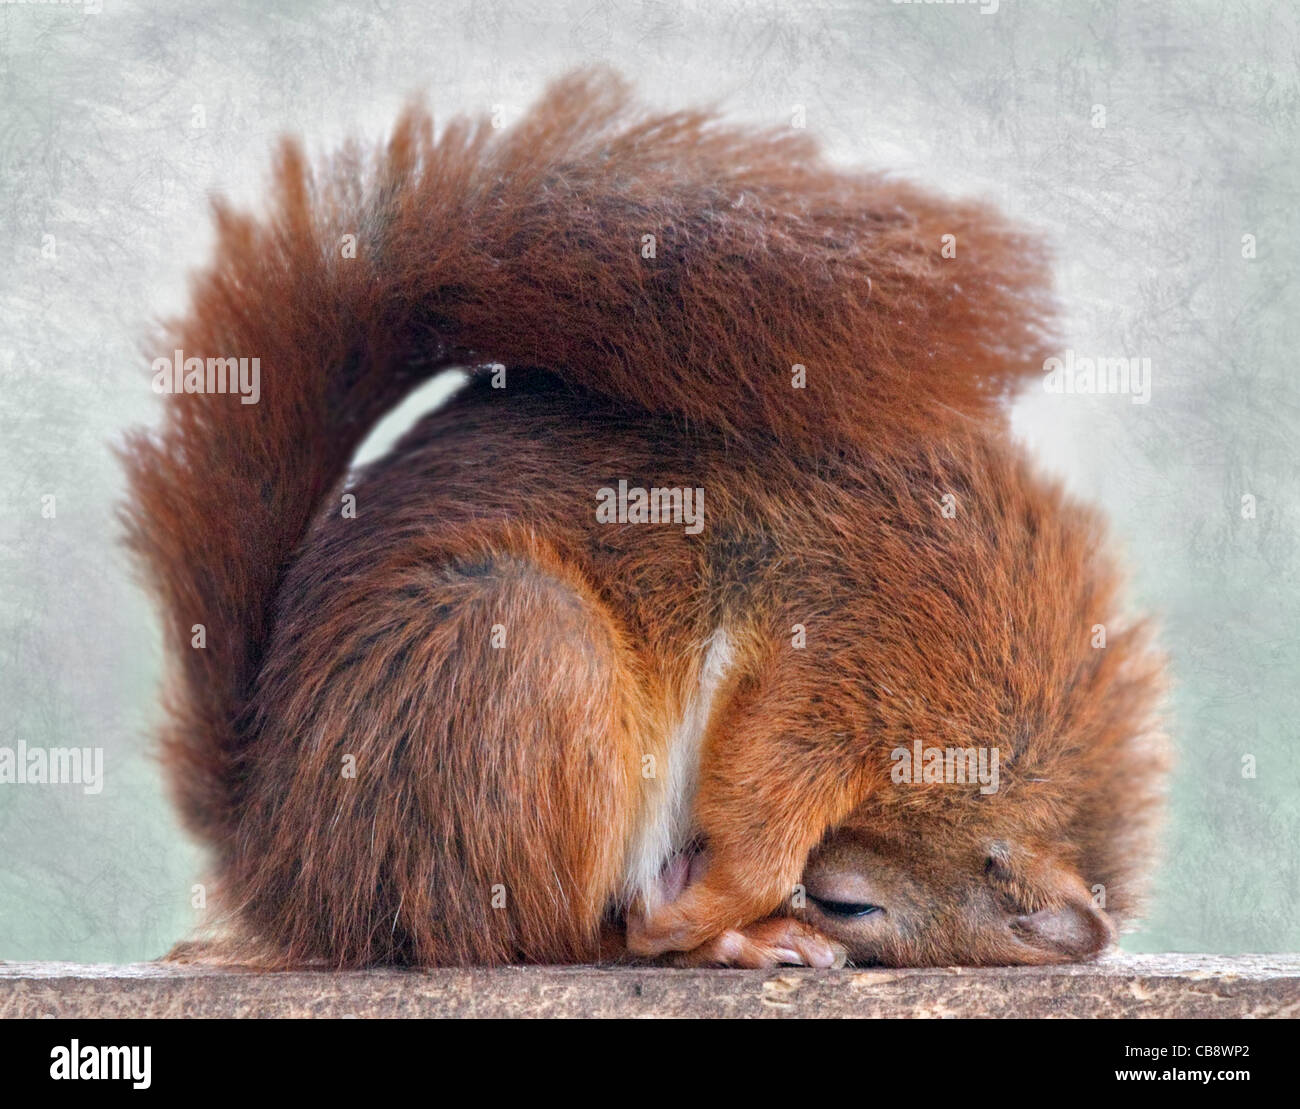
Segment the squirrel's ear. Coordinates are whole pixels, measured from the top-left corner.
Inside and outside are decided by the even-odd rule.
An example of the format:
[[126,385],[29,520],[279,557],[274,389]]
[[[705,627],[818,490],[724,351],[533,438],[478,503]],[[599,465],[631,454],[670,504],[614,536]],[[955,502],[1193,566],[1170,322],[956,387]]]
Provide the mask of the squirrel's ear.
[[1108,918],[1086,901],[1070,900],[1058,907],[1045,909],[1016,917],[1011,926],[1013,932],[1022,943],[1068,960],[1080,960],[1093,957],[1104,951],[1115,939],[1115,931]]

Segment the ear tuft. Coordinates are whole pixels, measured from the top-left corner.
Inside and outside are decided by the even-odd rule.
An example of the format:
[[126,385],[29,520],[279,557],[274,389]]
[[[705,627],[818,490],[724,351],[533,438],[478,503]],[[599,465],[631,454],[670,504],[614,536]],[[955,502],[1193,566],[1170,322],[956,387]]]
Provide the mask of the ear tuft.
[[1014,873],[1012,867],[1012,854],[1010,846],[1005,840],[994,840],[987,845],[985,864],[985,873],[992,878],[1005,881],[1011,879]]

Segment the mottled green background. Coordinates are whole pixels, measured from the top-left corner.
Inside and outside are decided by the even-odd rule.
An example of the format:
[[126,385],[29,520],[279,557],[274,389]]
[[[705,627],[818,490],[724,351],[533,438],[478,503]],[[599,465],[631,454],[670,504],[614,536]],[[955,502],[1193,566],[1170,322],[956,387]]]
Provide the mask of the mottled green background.
[[[123,428],[156,413],[139,347],[152,318],[182,305],[185,273],[206,256],[208,196],[255,199],[272,137],[292,129],[323,145],[352,130],[377,136],[408,92],[424,91],[437,110],[523,109],[547,78],[580,61],[612,61],[664,107],[714,98],[740,118],[790,122],[798,105],[838,158],[887,166],[959,193],[988,194],[1053,237],[1071,318],[1068,343],[1081,353],[1151,358],[1152,399],[1031,396],[1018,409],[1018,428],[1078,491],[1105,504],[1134,562],[1134,595],[1160,617],[1175,664],[1174,731],[1180,755],[1165,857],[1147,927],[1127,941],[1134,950],[1275,951],[1299,949],[1300,777],[1294,735],[1298,712],[1297,449],[1296,153],[1300,41],[1295,10],[1280,3],[1097,2],[1056,5],[1007,0],[991,15],[973,6],[782,2],[419,2],[138,4],[104,0],[98,14],[75,7],[0,4],[0,745],[103,745],[107,784],[97,797],[68,786],[0,786],[0,959],[135,960],[159,955],[193,923],[189,894],[201,861],[176,828],[147,748],[161,661],[157,628],[115,544],[114,503],[122,488],[109,449]],[[1245,493],[1258,498],[1255,520],[1239,514]],[[41,518],[45,494],[56,495],[57,517]],[[1244,234],[1256,236],[1257,257],[1242,258]],[[1244,754],[1257,759],[1257,778],[1242,778]]]

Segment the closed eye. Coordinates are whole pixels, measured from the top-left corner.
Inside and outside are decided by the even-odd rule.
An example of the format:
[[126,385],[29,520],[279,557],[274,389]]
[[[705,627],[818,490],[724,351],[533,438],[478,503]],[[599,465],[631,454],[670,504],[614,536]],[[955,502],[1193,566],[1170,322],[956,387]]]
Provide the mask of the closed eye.
[[846,917],[863,917],[883,911],[880,906],[868,903],[828,900],[815,897],[809,894],[809,898],[824,912],[831,915]]

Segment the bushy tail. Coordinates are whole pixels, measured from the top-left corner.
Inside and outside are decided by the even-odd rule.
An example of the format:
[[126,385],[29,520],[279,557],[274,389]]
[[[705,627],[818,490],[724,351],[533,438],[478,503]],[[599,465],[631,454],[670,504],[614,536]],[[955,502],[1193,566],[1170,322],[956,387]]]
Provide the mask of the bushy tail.
[[[168,396],[161,430],[132,437],[127,447],[129,539],[163,605],[168,653],[177,665],[164,753],[181,807],[193,831],[212,838],[229,832],[240,753],[240,720],[267,636],[269,607],[285,564],[365,434],[410,388],[442,367],[499,364],[546,368],[587,389],[738,436],[771,435],[801,449],[843,439],[870,440],[989,412],[1018,376],[1041,365],[1048,304],[1043,259],[1035,244],[977,206],[955,205],[879,176],[831,170],[804,133],[725,126],[705,111],[650,116],[632,106],[625,84],[607,72],[582,72],[558,81],[518,125],[496,134],[486,121],[453,120],[438,136],[422,111],[407,111],[386,148],[371,158],[350,147],[313,174],[292,142],[279,151],[274,211],[260,222],[219,207],[217,257],[195,284],[192,311],[172,329],[165,356],[260,359],[260,399],[249,405],[228,392]],[[207,646],[190,647],[200,623]]]

